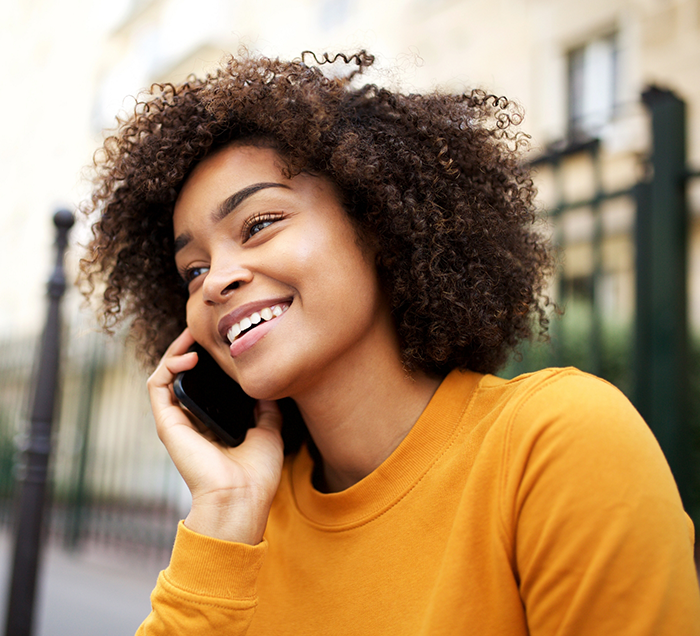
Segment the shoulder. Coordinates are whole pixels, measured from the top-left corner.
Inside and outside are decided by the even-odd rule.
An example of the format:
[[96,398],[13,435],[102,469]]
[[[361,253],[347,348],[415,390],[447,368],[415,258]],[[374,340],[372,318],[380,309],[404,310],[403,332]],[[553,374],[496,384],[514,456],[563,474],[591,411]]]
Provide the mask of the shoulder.
[[590,451],[604,444],[608,450],[629,447],[633,454],[641,453],[651,460],[665,462],[653,434],[629,400],[618,388],[606,381],[572,367],[546,369],[507,380],[491,375],[480,375],[467,372],[454,372],[444,381],[450,390],[450,403],[461,407],[461,420],[469,428],[476,426],[487,432],[493,443],[506,445],[506,454],[519,450],[527,455],[532,449],[557,448],[561,451]]
[[594,408],[602,405],[617,404],[626,408],[631,406],[628,399],[612,384],[600,378],[572,367],[564,368],[549,368],[531,373],[521,375],[509,380],[486,374],[478,385],[481,391],[500,394],[508,400],[521,405],[525,405],[538,400],[550,400],[555,399],[557,404],[562,402],[587,404]]
[[533,488],[554,499],[565,497],[564,488],[572,496],[599,501],[604,492],[613,499],[629,497],[631,493],[660,496],[676,505],[681,505],[674,479],[656,438],[634,407],[621,391],[608,382],[573,368],[549,369],[507,380],[485,375],[480,383],[475,402],[486,402],[495,413],[493,429],[500,437],[502,475],[502,485],[513,497],[524,496]]
[[[671,472],[654,435],[626,397],[610,383],[575,369],[550,369],[508,381],[486,376],[481,383],[483,393],[501,396],[501,455],[499,485],[501,521],[512,550],[531,624],[542,626],[542,633],[553,633],[560,617],[549,611],[553,602],[583,624],[600,625],[652,621],[643,611],[675,613],[678,620],[681,605],[697,607],[692,555],[693,529],[684,510]],[[616,604],[618,615],[609,611],[611,590],[628,601]],[[658,610],[658,600],[669,596],[668,590],[674,590],[675,601]],[[610,629],[603,631],[618,634],[619,629]]]
[[508,380],[504,380],[493,376],[484,376],[478,390],[487,401],[497,403],[504,425],[509,428],[509,435],[513,441],[538,437],[546,433],[578,440],[594,439],[600,442],[607,441],[635,439],[645,445],[657,446],[653,435],[644,421],[626,396],[615,386],[604,380],[573,367],[547,369]]
[[503,485],[510,498],[521,502],[538,492],[547,511],[558,504],[579,508],[587,500],[591,508],[611,506],[627,510],[634,503],[651,498],[664,501],[660,508],[682,514],[682,507],[673,476],[655,437],[635,408],[619,389],[601,379],[573,368],[546,370],[507,381],[487,376],[481,382],[482,391],[498,393],[503,399],[500,418],[503,437]]

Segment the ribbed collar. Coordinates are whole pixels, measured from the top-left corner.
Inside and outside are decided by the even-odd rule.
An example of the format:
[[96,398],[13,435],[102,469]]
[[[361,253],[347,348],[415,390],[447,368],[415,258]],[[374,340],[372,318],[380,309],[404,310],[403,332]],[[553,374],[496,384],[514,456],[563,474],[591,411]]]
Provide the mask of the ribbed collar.
[[299,452],[292,465],[290,478],[293,496],[298,510],[312,524],[329,531],[340,531],[366,523],[379,515],[405,496],[438,459],[459,427],[461,418],[477,384],[483,375],[455,370],[444,379],[410,432],[393,453],[374,471],[355,485],[339,493],[324,494],[314,489],[311,482],[313,467],[313,461],[305,447]]

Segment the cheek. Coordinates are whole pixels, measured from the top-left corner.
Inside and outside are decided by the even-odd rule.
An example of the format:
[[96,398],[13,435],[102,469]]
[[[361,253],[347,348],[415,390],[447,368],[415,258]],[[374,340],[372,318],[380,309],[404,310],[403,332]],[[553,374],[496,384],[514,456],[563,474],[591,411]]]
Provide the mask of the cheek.
[[367,261],[361,253],[353,251],[346,251],[342,253],[336,253],[334,258],[324,272],[326,287],[331,298],[332,306],[344,322],[361,323],[366,326],[367,321],[375,320],[382,307],[386,304],[379,282],[376,270],[373,263]]
[[204,335],[204,328],[205,324],[200,311],[196,310],[198,306],[191,297],[187,302],[186,307],[186,324],[196,341],[201,342]]

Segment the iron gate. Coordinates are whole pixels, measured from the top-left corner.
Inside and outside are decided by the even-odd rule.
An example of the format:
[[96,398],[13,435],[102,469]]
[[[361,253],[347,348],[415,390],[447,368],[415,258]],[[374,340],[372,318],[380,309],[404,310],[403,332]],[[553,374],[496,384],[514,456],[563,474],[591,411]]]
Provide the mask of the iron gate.
[[[561,145],[533,161],[534,168],[549,173],[554,203],[546,209],[554,228],[554,242],[567,259],[560,269],[555,294],[558,304],[564,308],[564,319],[553,319],[551,346],[525,349],[523,358],[510,364],[508,375],[552,364],[558,366],[573,365],[610,380],[626,393],[648,423],[660,443],[676,479],[686,509],[700,524],[700,348],[690,336],[688,325],[688,190],[690,180],[700,177],[700,173],[687,169],[685,103],[670,91],[650,87],[641,97],[649,115],[651,150],[636,166],[642,176],[619,188],[607,188],[602,143],[596,139]],[[610,286],[610,261],[616,258],[629,261],[630,314],[617,321],[603,310],[606,288]],[[586,163],[591,189],[587,196],[570,196],[564,185],[567,164],[577,161],[579,174]],[[609,209],[627,209],[631,227],[621,229],[622,241],[606,225]],[[584,239],[572,245],[567,228],[577,216],[587,219]],[[571,258],[582,247],[587,251],[586,266],[571,267]]]

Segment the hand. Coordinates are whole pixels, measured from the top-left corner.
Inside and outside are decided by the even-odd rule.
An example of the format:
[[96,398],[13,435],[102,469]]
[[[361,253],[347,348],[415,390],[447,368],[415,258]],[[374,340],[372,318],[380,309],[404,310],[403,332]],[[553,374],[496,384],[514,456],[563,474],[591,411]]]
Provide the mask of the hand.
[[224,446],[187,411],[182,408],[173,391],[173,381],[178,373],[193,368],[197,361],[197,353],[187,351],[195,341],[187,328],[170,346],[147,383],[158,434],[192,494],[192,508],[185,521],[186,526],[196,532],[221,539],[255,545],[262,540],[271,504],[279,484],[283,459],[283,446],[281,435],[282,417],[275,402],[259,401],[256,407],[256,427],[248,430],[244,443],[234,448]]

